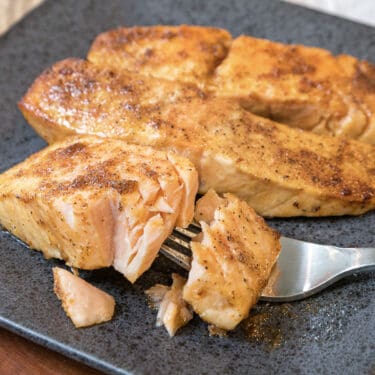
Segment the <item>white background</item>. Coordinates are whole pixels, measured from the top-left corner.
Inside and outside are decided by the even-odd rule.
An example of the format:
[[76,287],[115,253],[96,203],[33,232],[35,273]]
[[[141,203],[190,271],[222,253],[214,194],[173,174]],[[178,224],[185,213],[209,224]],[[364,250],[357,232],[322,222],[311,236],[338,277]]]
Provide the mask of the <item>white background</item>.
[[375,0],[285,0],[288,2],[296,4],[301,5],[346,18],[364,23],[370,25],[375,26]]

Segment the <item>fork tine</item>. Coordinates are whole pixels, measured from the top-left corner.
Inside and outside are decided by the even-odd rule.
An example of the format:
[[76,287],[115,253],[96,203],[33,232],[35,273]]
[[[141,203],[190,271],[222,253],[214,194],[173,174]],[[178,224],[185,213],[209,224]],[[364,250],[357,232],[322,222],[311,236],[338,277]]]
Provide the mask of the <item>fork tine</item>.
[[182,235],[189,238],[185,240],[172,233],[168,238],[166,243],[165,241],[162,246],[160,250],[162,254],[186,270],[190,272],[191,266],[191,257],[190,257],[182,252],[184,248],[184,250],[191,251],[190,246],[189,239],[196,237],[198,233],[197,230],[201,231],[199,224],[195,223],[191,223],[188,228],[183,228],[177,227],[174,229],[174,233]]
[[189,242],[183,240],[173,234],[172,234],[167,238],[172,241],[178,244],[188,250],[190,250],[190,246]]
[[175,263],[179,265],[183,268],[188,271],[190,271],[191,267],[191,258],[188,256],[176,250],[169,246],[164,243],[161,248],[160,250],[163,254],[164,255]]
[[173,229],[175,230],[174,231],[183,235],[190,238],[193,238],[198,234],[192,231],[187,228],[183,228],[177,227]]
[[189,227],[194,228],[195,228],[195,229],[200,231],[201,229],[201,228],[200,224],[194,221],[191,223],[190,223]]
[[193,238],[197,236],[201,231],[201,226],[198,224],[200,223],[192,222],[193,223],[189,224],[188,228],[175,227],[174,230],[175,231],[188,237]]

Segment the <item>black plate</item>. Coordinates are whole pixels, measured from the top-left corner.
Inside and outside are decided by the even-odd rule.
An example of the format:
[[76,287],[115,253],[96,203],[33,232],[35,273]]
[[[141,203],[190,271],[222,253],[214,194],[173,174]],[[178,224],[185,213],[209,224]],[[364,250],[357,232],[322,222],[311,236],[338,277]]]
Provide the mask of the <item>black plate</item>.
[[[206,325],[196,318],[171,340],[164,329],[154,327],[156,314],[147,307],[143,291],[156,282],[168,282],[170,271],[178,269],[162,258],[133,287],[113,270],[102,270],[82,275],[89,281],[114,295],[117,302],[115,317],[110,323],[86,329],[76,330],[65,315],[53,293],[51,267],[60,262],[44,260],[41,254],[27,249],[5,232],[0,232],[0,325],[34,341],[110,373],[214,374],[218,373],[259,374],[284,373],[303,374],[366,374],[375,370],[374,347],[375,317],[375,273],[370,273],[349,277],[322,293],[305,301],[286,305],[270,305],[259,303],[252,314],[264,313],[262,320],[267,332],[266,338],[248,339],[242,326],[225,338],[210,337],[207,333]],[[47,66],[68,56],[84,57],[92,40],[99,32],[121,25],[173,24],[186,23],[214,25],[229,29],[235,36],[241,33],[288,42],[304,43],[328,48],[337,53],[350,53],[359,57],[375,60],[375,32],[372,28],[275,1],[223,0],[214,1],[138,0],[116,1],[49,1],[31,14],[0,39],[0,170],[4,170],[42,147],[44,143],[25,122],[15,104],[36,76]],[[375,246],[375,213],[350,218],[274,220],[270,223],[286,235],[313,241],[348,246]]]

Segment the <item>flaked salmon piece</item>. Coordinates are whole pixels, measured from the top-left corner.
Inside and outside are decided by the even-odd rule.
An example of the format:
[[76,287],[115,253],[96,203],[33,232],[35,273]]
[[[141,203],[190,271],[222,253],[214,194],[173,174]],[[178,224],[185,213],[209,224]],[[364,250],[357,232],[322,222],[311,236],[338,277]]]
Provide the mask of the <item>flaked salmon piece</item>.
[[177,274],[173,273],[172,275],[173,281],[172,285],[169,287],[160,284],[156,284],[145,292],[149,298],[152,305],[158,309],[157,320],[157,326],[161,326],[164,325],[171,337],[174,336],[177,330],[188,323],[193,317],[192,309],[190,307],[183,299],[182,294],[186,279]]
[[158,310],[163,299],[166,293],[170,290],[170,286],[169,286],[162,284],[155,284],[155,285],[145,291],[146,296],[147,295],[148,299],[148,303],[150,308]]
[[[325,49],[300,45],[289,45],[243,35],[234,39],[225,30],[183,25],[184,26],[155,26],[117,29],[100,34],[94,42],[88,55],[88,59],[100,67],[121,70],[125,69],[157,77],[195,83],[212,95],[221,96],[239,100],[246,110],[289,125],[322,134],[340,135],[375,144],[375,65],[348,55],[335,56]],[[166,40],[165,35],[172,35],[171,40]]]
[[199,179],[198,173],[191,163],[187,162],[186,158],[179,156],[173,153],[169,153],[168,158],[174,166],[182,181],[184,182],[183,187],[183,193],[181,201],[181,210],[180,214],[177,219],[176,225],[182,227],[187,227],[191,222],[193,218],[194,214],[194,205],[190,203],[195,202],[195,197],[197,193],[199,186]]
[[[113,82],[103,70],[100,74],[87,63],[79,63],[80,69],[71,75],[61,76],[60,68],[53,68],[37,80],[22,100],[21,107],[25,116],[42,136],[47,134],[46,139],[50,142],[66,137],[66,133],[85,134],[93,133],[105,137],[121,138],[133,143],[151,145],[160,149],[172,151],[188,158],[193,162],[200,176],[200,192],[205,194],[211,187],[220,193],[231,192],[246,200],[261,216],[278,217],[300,216],[357,215],[375,208],[375,147],[355,141],[305,132],[257,116],[243,109],[236,101],[223,98],[202,98],[198,96],[176,102],[171,105],[156,106],[151,108],[141,102],[136,112],[141,114],[139,119],[123,105],[117,105],[115,111],[111,103],[122,103],[123,96],[118,85],[106,90]],[[53,91],[65,92],[64,97],[50,97]],[[66,61],[63,65],[66,70],[69,66],[74,71],[76,64]],[[74,96],[68,93],[66,86],[72,92],[81,92],[82,95]],[[90,89],[85,90],[82,82],[91,82]]]
[[93,286],[84,280],[68,271],[58,267],[53,267],[54,285],[54,291],[61,303],[64,310],[67,315],[72,321],[76,328],[86,327],[111,320],[114,313],[115,301],[112,296]]
[[178,26],[164,26],[158,25],[150,27],[142,27],[120,28],[102,33],[94,41],[88,54],[88,60],[99,66],[117,70],[125,69],[160,78],[194,83],[201,88],[208,76],[212,74],[215,68],[226,55],[231,38],[230,34],[226,30],[210,27],[182,25]]
[[280,251],[279,235],[268,226],[262,218],[258,216],[252,208],[232,194],[225,194],[221,199],[212,189],[198,201],[196,208],[196,220],[200,221],[202,232],[191,244],[193,257],[188,279],[183,291],[183,297],[200,317],[209,323],[226,330],[234,329],[243,319],[247,317],[250,309],[257,301],[268,280],[272,268]]
[[[64,259],[68,265],[85,269],[93,269],[112,265],[132,282],[150,267],[162,244],[182,217],[186,224],[192,219],[191,207],[194,203],[197,184],[197,174],[192,164],[185,158],[148,147],[134,145],[115,139],[82,136],[52,145],[30,157],[23,162],[0,175],[0,221],[2,225],[33,248],[43,251],[44,256]],[[185,194],[195,189],[195,193]]]

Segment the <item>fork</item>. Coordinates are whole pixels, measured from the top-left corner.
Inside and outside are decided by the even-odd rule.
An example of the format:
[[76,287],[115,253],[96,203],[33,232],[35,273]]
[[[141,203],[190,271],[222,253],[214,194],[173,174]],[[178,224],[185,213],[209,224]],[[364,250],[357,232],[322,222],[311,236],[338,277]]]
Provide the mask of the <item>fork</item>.
[[[343,277],[359,272],[375,270],[375,248],[343,248],[327,245],[323,245],[307,242],[281,236],[280,240],[282,248],[276,263],[271,272],[269,280],[260,297],[261,300],[276,302],[289,302],[303,299],[319,292]],[[164,243],[161,248],[161,253],[186,270],[190,270],[191,259],[190,242],[200,231],[200,226],[194,222],[186,229],[177,227]]]

